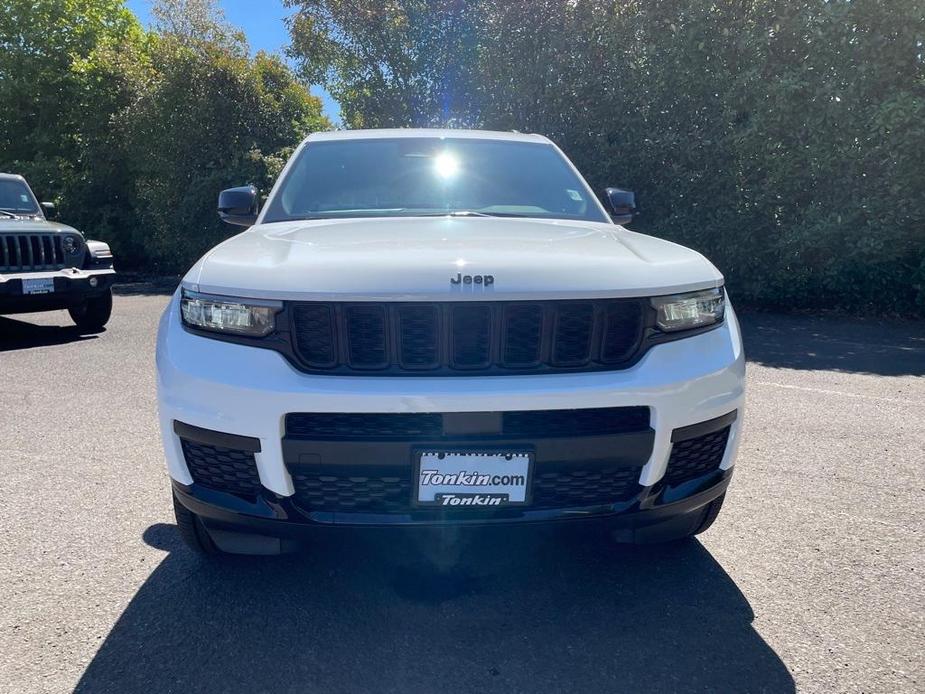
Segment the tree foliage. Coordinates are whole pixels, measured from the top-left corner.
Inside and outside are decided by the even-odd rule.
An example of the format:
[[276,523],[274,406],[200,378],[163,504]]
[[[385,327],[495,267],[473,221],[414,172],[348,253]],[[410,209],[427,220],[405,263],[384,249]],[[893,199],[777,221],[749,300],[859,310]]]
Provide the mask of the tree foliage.
[[266,191],[291,148],[311,131],[331,126],[321,114],[321,106],[279,58],[261,53],[252,58],[242,34],[226,24],[211,0],[162,0],[154,6],[155,28],[146,32],[118,0],[7,0],[0,9],[0,170],[23,173],[42,196],[58,201],[63,220],[112,243],[121,267],[158,271],[180,271],[231,231],[216,218],[215,201],[220,188],[249,182]]
[[925,310],[925,56],[925,5],[919,0],[468,0],[394,0],[384,3],[343,0],[289,0],[297,12],[291,22],[292,52],[307,77],[324,81],[339,100],[349,126],[469,125],[545,133],[561,144],[598,189],[613,183],[637,189],[643,210],[634,228],[697,247],[719,264],[738,299],[773,307],[832,307],[866,311]]

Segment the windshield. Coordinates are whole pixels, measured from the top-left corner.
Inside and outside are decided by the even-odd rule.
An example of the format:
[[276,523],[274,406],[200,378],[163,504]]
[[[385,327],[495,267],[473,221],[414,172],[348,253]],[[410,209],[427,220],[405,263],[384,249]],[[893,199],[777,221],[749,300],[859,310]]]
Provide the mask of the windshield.
[[29,189],[22,181],[14,179],[0,179],[0,209],[17,214],[27,214],[31,215],[38,214],[39,210],[34,198]]
[[376,138],[309,143],[285,176],[262,221],[268,222],[298,219],[435,215],[458,213],[500,216],[569,219],[608,222],[586,186],[556,149],[548,144],[462,138]]

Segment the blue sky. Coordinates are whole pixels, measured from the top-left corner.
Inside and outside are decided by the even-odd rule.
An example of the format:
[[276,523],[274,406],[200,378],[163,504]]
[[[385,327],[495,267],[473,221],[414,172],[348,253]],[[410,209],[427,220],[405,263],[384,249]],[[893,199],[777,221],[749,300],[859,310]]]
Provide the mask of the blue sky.
[[[282,49],[290,39],[283,19],[293,11],[283,6],[282,0],[217,0],[217,4],[221,7],[228,21],[245,32],[252,52],[260,50],[282,54]],[[311,88],[312,93],[322,98],[325,114],[334,121],[339,121],[339,107],[326,91],[319,87],[315,86]],[[126,0],[126,4],[139,18],[146,26],[150,20],[151,0]]]

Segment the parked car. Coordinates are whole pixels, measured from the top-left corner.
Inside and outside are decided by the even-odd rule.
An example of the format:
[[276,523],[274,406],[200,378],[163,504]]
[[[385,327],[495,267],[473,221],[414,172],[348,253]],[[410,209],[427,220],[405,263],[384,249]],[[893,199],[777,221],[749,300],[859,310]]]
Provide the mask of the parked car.
[[201,552],[274,553],[287,550],[312,531],[331,526],[459,525],[588,520],[607,524],[618,541],[647,542],[684,538],[702,532],[716,519],[729,485],[741,432],[745,366],[739,327],[717,269],[694,250],[625,229],[636,208],[632,192],[606,189],[607,210],[563,153],[545,136],[446,129],[314,133],[295,151],[261,210],[254,187],[223,190],[217,206],[225,221],[250,228],[212,249],[190,270],[161,318],[157,347],[160,420],[178,527],[188,545]]
[[79,328],[88,331],[100,330],[109,320],[112,308],[111,288],[115,278],[112,252],[106,243],[85,239],[81,233],[72,227],[49,220],[54,212],[54,204],[46,202],[39,204],[24,177],[0,172],[0,315],[66,309]]

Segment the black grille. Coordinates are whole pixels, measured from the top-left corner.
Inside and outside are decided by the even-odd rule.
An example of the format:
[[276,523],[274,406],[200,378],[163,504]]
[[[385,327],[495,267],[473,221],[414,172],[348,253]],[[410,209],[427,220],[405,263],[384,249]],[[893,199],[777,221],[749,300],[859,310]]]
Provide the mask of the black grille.
[[[333,469],[322,472],[308,471],[303,467],[291,468],[296,501],[307,511],[320,511],[350,513],[410,513],[415,510],[412,504],[412,483],[410,470],[400,470],[391,475],[377,476],[352,475]],[[536,472],[533,484],[533,498],[528,509],[551,509],[612,504],[629,499],[638,491],[639,467],[614,467],[595,470],[584,470]]]
[[254,496],[261,490],[254,454],[250,452],[203,444],[187,440],[181,439],[182,448],[187,466],[195,483],[224,492]]
[[54,234],[1,234],[0,239],[0,270],[7,271],[36,271],[60,269],[65,266],[64,255],[61,236]]
[[432,328],[437,324],[438,314],[435,305],[411,305],[397,308],[398,326],[398,352],[402,368],[409,369],[427,369],[434,368],[439,365],[439,343],[437,339],[437,331]]
[[538,473],[533,481],[533,508],[557,508],[581,506],[600,505],[626,500],[638,491],[639,468],[627,467],[616,467],[599,470],[580,470]]
[[552,362],[557,365],[567,366],[572,365],[582,365],[590,359],[592,338],[594,329],[594,308],[592,304],[568,304],[561,307],[556,315],[554,337]]
[[365,305],[346,306],[343,313],[347,346],[348,362],[356,369],[380,369],[388,365],[388,335],[385,306],[379,305]]
[[[396,439],[440,439],[444,431],[444,417],[466,416],[435,413],[291,413],[286,416],[286,436],[306,440],[318,439],[370,440]],[[480,431],[481,438],[494,434],[511,439],[530,439],[569,436],[589,436],[648,431],[650,420],[649,407],[617,407],[561,410],[511,411],[500,413],[498,431]]]
[[286,434],[290,437],[304,439],[332,438],[350,440],[364,439],[415,438],[439,437],[442,433],[442,415],[426,413],[388,413],[384,414],[350,413],[291,413],[286,416]]
[[541,357],[544,312],[542,306],[530,304],[516,304],[505,307],[503,326],[504,334],[502,338],[503,351],[502,358],[503,362],[513,367],[528,367],[537,365]]
[[720,430],[697,437],[674,443],[672,449],[664,481],[671,486],[677,486],[683,483],[717,470],[723,459],[730,430],[728,426]]
[[337,352],[335,340],[331,338],[335,330],[334,310],[333,306],[322,304],[300,304],[293,307],[294,339],[299,347],[301,358],[307,366],[320,369],[331,368],[337,365]]
[[575,301],[390,303],[291,303],[293,349],[299,365],[307,370],[350,373],[403,371],[457,374],[476,372],[489,374],[610,369],[626,367],[640,352],[646,315],[644,301],[633,299]]
[[648,429],[650,422],[649,407],[619,407],[617,408],[598,408],[563,410],[512,411],[503,413],[503,432],[513,436],[535,437],[584,436],[603,435],[644,431]]
[[295,490],[295,497],[306,510],[317,511],[380,513],[400,513],[409,511],[411,495],[411,483],[410,474],[404,471],[401,475],[379,476],[346,475],[335,470],[332,474],[321,474],[313,472],[293,472],[291,476]]

